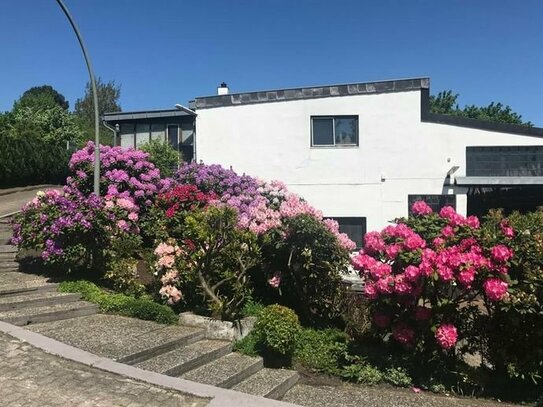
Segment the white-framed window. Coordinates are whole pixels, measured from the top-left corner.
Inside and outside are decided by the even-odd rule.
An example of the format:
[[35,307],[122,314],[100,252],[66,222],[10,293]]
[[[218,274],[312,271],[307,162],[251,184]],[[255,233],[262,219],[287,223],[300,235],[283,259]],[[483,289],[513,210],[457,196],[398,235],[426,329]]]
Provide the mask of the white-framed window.
[[359,145],[358,116],[311,116],[311,147],[355,147]]

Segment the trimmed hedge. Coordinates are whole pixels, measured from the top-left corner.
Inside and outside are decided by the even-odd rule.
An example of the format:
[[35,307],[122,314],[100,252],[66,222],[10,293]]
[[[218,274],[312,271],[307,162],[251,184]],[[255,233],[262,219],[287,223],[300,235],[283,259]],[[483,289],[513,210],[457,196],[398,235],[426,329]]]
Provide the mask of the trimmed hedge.
[[71,155],[64,146],[43,141],[30,132],[21,134],[20,137],[15,137],[9,134],[0,132],[0,185],[3,187],[12,187],[29,185],[34,184],[55,184],[64,183],[68,172],[68,162]]
[[115,294],[106,292],[91,282],[83,280],[75,281],[60,282],[58,292],[73,293],[81,293],[82,299],[99,305],[101,311],[107,313],[111,313],[140,319],[153,321],[164,324],[176,324],[179,318],[169,306],[159,304],[147,298],[136,298],[123,294]]

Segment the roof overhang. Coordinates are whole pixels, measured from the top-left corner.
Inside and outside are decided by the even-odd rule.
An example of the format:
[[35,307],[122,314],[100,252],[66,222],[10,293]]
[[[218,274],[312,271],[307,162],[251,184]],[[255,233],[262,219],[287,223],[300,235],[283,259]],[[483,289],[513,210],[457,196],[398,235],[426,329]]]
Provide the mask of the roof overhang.
[[136,120],[164,118],[186,116],[196,116],[196,114],[189,109],[183,109],[175,108],[177,109],[157,110],[144,111],[126,112],[121,112],[105,113],[102,117],[103,120],[107,122],[118,122]]
[[463,186],[507,186],[530,185],[543,185],[543,177],[533,176],[504,176],[490,177],[464,176],[464,177],[455,177],[456,185]]

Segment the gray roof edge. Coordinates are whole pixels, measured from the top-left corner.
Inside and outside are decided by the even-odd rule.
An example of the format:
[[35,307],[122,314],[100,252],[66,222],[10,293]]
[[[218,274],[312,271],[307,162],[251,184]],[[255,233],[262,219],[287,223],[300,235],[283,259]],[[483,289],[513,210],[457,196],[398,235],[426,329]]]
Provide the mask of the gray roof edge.
[[517,185],[543,185],[543,177],[535,176],[459,176],[455,177],[456,185],[464,186],[477,185],[483,186],[498,185],[504,186]]
[[428,89],[430,85],[430,79],[426,77],[413,78],[359,83],[337,84],[321,86],[312,86],[293,88],[268,90],[239,93],[233,93],[225,95],[207,96],[195,98],[194,107],[198,109],[244,105],[259,103],[265,103],[296,100],[346,96],[363,95],[397,92],[413,91],[423,89]]
[[145,111],[117,112],[110,112],[102,114],[102,120],[109,122],[127,120],[143,119],[154,118],[169,117],[182,116],[195,116],[196,114],[191,112],[187,109],[178,109],[177,108],[173,109],[153,110]]

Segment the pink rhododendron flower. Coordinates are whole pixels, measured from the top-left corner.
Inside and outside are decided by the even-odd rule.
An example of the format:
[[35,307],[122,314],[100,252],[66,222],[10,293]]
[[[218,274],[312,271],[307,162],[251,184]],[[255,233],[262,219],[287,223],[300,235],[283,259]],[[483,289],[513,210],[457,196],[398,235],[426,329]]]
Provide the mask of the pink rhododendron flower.
[[395,340],[400,343],[404,345],[410,345],[413,343],[415,336],[415,332],[410,326],[403,322],[398,322],[393,326],[392,331],[392,335]]
[[386,328],[390,325],[391,321],[391,319],[390,315],[383,312],[375,312],[373,315],[373,321],[376,326],[381,329]]
[[437,272],[442,281],[448,282],[452,280],[454,276],[453,271],[450,267],[443,265],[438,265],[437,270]]
[[365,254],[363,250],[361,250],[358,255],[352,256],[354,257],[350,260],[355,270],[362,271],[368,270],[372,268],[377,262],[374,258],[366,254]]
[[456,343],[458,338],[457,329],[453,324],[441,324],[437,329],[435,333],[435,337],[437,342],[443,349],[450,349],[454,347]]
[[506,297],[508,288],[508,284],[502,280],[498,278],[490,278],[485,281],[483,285],[486,297],[491,301],[496,302],[500,301]]
[[274,288],[278,288],[281,282],[281,274],[280,272],[276,272],[271,279],[268,280],[268,284],[272,287]]
[[471,288],[471,286],[474,280],[475,276],[475,269],[471,268],[466,269],[462,270],[458,273],[457,278],[458,282],[465,288]]
[[179,278],[179,274],[177,270],[168,270],[160,279],[163,285],[173,284],[173,283],[177,282]]
[[138,219],[138,214],[134,212],[132,212],[128,214],[128,219],[132,221],[137,221]]
[[161,295],[164,300],[167,300],[168,305],[172,305],[180,301],[181,297],[181,293],[175,286],[171,285],[165,285],[159,290],[159,294]]
[[475,216],[470,216],[466,218],[466,225],[474,229],[478,229],[480,227],[480,223],[479,219]]
[[392,269],[390,265],[385,263],[377,262],[370,270],[370,274],[373,279],[377,280],[384,277],[389,275],[392,273]]
[[175,261],[175,257],[172,255],[165,255],[167,256],[160,257],[157,262],[159,266],[167,268],[171,268],[173,265]]
[[498,246],[494,246],[491,250],[491,254],[494,260],[498,261],[499,262],[505,262],[511,258],[513,254],[513,250],[504,245],[496,245]]
[[514,237],[514,231],[512,227],[510,226],[508,221],[506,220],[502,220],[500,224],[500,226],[501,230],[505,237],[510,239]]
[[413,233],[413,234],[405,239],[404,243],[406,248],[410,250],[414,250],[419,248],[423,248],[426,246],[426,242],[419,235],[415,233]]
[[366,283],[365,287],[364,288],[364,295],[369,299],[374,300],[378,298],[379,296],[379,294],[375,284],[370,283]]
[[157,247],[154,252],[157,256],[162,256],[168,254],[172,254],[176,251],[175,250],[174,246],[166,244],[167,243],[161,242]]
[[394,290],[394,277],[392,276],[388,276],[378,280],[376,283],[376,287],[378,291],[379,292],[385,294],[391,294]]
[[415,202],[414,202],[411,209],[413,214],[418,215],[428,215],[432,213],[432,208],[423,201],[417,201]]
[[365,244],[364,248],[368,254],[372,254],[378,252],[383,251],[385,247],[385,243],[381,236],[379,232],[367,232],[364,238]]
[[405,281],[405,279],[404,275],[396,275],[394,279],[394,290],[397,294],[402,295],[408,295],[412,292],[412,288],[410,284],[409,283]]
[[442,236],[447,237],[445,238],[449,237],[454,236],[455,233],[453,227],[449,226],[447,226],[443,228],[441,232]]
[[399,244],[392,244],[387,246],[386,245],[385,252],[386,254],[389,259],[394,260],[402,250],[402,246]]
[[444,239],[440,237],[436,237],[433,241],[433,245],[436,249],[441,247],[444,246],[445,242],[445,240]]
[[404,274],[406,279],[413,282],[418,280],[421,274],[421,270],[417,267],[412,265],[410,265],[406,267]]

